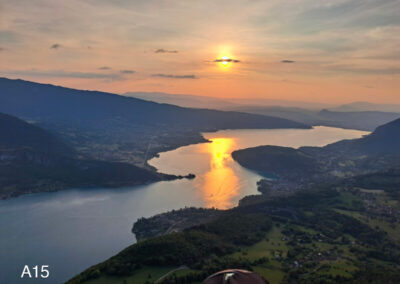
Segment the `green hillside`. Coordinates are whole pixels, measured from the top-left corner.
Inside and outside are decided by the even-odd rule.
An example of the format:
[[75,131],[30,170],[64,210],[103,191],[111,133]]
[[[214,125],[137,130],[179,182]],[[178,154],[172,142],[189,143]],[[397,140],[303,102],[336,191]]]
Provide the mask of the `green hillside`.
[[[393,190],[399,191],[398,182],[400,171],[395,171],[387,175],[386,181],[382,186],[376,181],[374,190],[359,187],[366,177],[355,178],[331,185],[319,186],[290,195],[266,199],[261,196],[255,198],[258,202],[228,210],[219,218],[204,225],[194,226],[184,231],[147,239],[131,246],[103,263],[94,266],[67,282],[71,284],[82,283],[165,283],[200,283],[207,276],[214,272],[228,268],[241,268],[255,271],[273,284],[278,283],[398,283],[400,276],[398,261],[400,254],[400,199],[392,195]],[[379,181],[384,173],[377,173],[367,178]],[[386,210],[388,206],[392,209],[389,215]],[[170,218],[177,218],[174,211]],[[157,282],[165,274],[169,275]]]
[[173,176],[160,174],[154,171],[126,163],[101,161],[87,158],[78,158],[76,151],[62,142],[59,138],[45,130],[14,117],[8,115],[0,114],[0,132],[4,134],[0,136],[0,199],[14,197],[22,194],[46,191],[54,191],[74,187],[92,187],[96,186],[107,187],[116,187],[141,184],[168,179],[177,178]]

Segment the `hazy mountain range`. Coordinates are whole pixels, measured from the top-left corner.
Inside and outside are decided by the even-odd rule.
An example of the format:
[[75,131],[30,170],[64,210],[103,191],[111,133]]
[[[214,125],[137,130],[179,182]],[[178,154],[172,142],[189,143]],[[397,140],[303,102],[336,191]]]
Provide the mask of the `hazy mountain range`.
[[205,96],[201,96],[188,94],[173,94],[154,92],[128,92],[123,94],[125,96],[133,97],[156,102],[163,103],[172,104],[184,107],[199,108],[206,108],[226,110],[230,110],[244,106],[272,106],[295,107],[310,109],[318,109],[332,107],[332,105],[328,104],[308,102],[279,100],[256,98],[228,98],[224,99]]
[[0,78],[0,113],[0,141],[0,198],[11,197],[26,193],[45,191],[53,191],[73,187],[90,187],[95,186],[114,187],[147,183],[177,177],[158,173],[146,164],[147,160],[161,151],[192,143],[205,142],[200,132],[231,128],[309,128],[308,125],[280,118],[237,112],[220,111],[207,109],[192,109],[166,104],[162,104],[108,93],[78,90],[24,81]]
[[400,104],[376,104],[368,102],[352,102],[354,103],[344,104],[336,107],[330,108],[331,110],[336,111],[371,111],[392,112],[400,112]]
[[175,94],[138,92],[124,93],[124,95],[143,99],[161,103],[173,104],[186,107],[219,109],[279,117],[311,125],[320,125],[372,131],[378,126],[386,123],[400,117],[400,105],[392,105],[376,104],[365,102],[357,102],[336,106],[331,105],[306,102],[260,99],[220,99],[202,96]]
[[143,166],[147,160],[162,151],[166,151],[181,146],[205,141],[199,132],[214,131],[220,129],[261,128],[310,128],[306,124],[280,118],[230,111],[223,111],[203,109],[186,108],[168,104],[162,104],[104,92],[79,90],[19,80],[12,80],[5,78],[0,78],[0,112],[16,116],[59,134],[63,139],[82,153],[97,159],[128,162]]
[[225,112],[207,109],[191,109],[168,104],[162,104],[108,93],[93,91],[85,91],[12,79],[0,78],[0,111],[17,116],[49,123],[61,123],[76,126],[100,129],[112,128],[121,124],[138,125],[150,125],[182,127],[195,127],[207,129],[224,128],[268,128],[307,127],[306,125],[284,119],[236,112]]
[[358,112],[367,111],[390,112],[395,112],[400,113],[400,104],[380,104],[362,101],[336,105],[324,103],[320,103],[300,101],[293,101],[249,98],[244,99],[234,98],[229,98],[223,99],[205,96],[201,96],[188,94],[173,94],[157,92],[127,92],[122,95],[162,103],[172,104],[185,107],[221,109],[230,109],[240,107],[246,108],[247,107],[269,107],[272,109],[281,107],[296,110],[312,110],[317,111],[323,109],[340,112]]

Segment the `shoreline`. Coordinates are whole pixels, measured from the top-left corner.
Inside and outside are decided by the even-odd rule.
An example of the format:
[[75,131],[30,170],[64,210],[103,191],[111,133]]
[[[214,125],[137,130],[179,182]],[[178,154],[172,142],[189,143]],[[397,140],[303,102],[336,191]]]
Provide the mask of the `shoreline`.
[[[229,128],[217,129],[211,129],[197,133],[195,139],[192,141],[174,145],[175,146],[168,147],[157,152],[153,153],[150,152],[142,167],[144,169],[149,170],[162,176],[160,180],[156,180],[147,182],[137,182],[105,186],[93,184],[89,185],[82,185],[70,186],[63,184],[56,184],[48,185],[48,188],[42,187],[45,189],[39,190],[32,190],[27,192],[23,192],[15,194],[0,194],[0,201],[10,200],[22,196],[40,193],[49,193],[73,189],[76,188],[89,189],[97,187],[108,188],[110,189],[115,188],[120,188],[130,186],[135,186],[146,185],[161,181],[166,181],[186,178],[191,179],[195,178],[195,175],[192,173],[188,173],[187,175],[183,175],[165,174],[158,171],[158,169],[148,163],[152,159],[159,156],[162,153],[173,151],[177,149],[182,147],[204,143],[211,143],[212,141],[204,137],[203,133],[215,133],[220,131],[237,130],[275,130],[280,129],[284,130],[307,129],[312,129],[313,125],[308,127],[298,128],[256,128],[234,129]],[[133,163],[124,162],[126,163],[134,165]]]

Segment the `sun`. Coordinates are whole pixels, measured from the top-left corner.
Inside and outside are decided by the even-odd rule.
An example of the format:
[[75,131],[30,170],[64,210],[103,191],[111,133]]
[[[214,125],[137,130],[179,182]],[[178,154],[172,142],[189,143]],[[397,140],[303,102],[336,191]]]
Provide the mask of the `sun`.
[[218,63],[218,65],[224,69],[227,69],[227,67],[230,67],[240,62],[241,61],[230,56],[224,55],[225,56],[221,56],[214,60],[214,62]]
[[213,61],[219,69],[223,71],[227,71],[231,69],[235,65],[241,61],[234,56],[232,52],[232,47],[228,46],[220,46],[219,48],[218,55]]
[[221,60],[222,59],[220,63],[221,63],[221,65],[226,67],[230,65],[231,61],[230,63],[230,59],[229,56],[222,56]]

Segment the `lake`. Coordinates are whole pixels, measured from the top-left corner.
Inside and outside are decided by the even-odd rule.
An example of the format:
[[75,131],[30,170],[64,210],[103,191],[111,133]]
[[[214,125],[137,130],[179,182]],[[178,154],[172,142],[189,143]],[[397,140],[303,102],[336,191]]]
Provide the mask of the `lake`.
[[[11,200],[0,201],[0,283],[61,283],[87,268],[110,257],[135,241],[134,235],[130,231],[134,222],[141,217],[148,217],[158,213],[187,206],[202,206],[226,209],[236,205],[241,198],[250,194],[257,194],[256,183],[262,177],[256,173],[245,169],[232,160],[230,153],[234,150],[262,145],[275,145],[295,147],[306,146],[322,146],[343,139],[359,138],[368,132],[328,127],[316,127],[312,129],[246,130],[228,130],[211,133],[203,133],[204,137],[212,142],[185,146],[172,151],[161,153],[158,158],[154,158],[148,162],[161,172],[173,174],[182,174],[194,173],[197,177],[192,180],[180,180],[155,183],[148,185],[114,189],[73,189],[52,193],[44,193],[22,196]],[[32,265],[49,265],[50,277],[46,280],[35,281],[19,278],[25,264]]]

